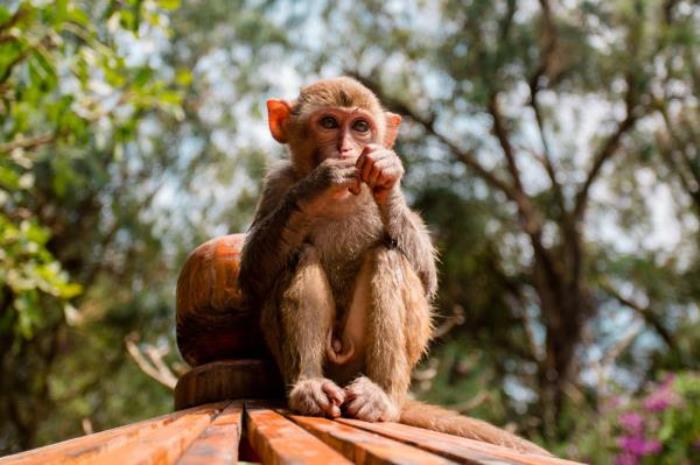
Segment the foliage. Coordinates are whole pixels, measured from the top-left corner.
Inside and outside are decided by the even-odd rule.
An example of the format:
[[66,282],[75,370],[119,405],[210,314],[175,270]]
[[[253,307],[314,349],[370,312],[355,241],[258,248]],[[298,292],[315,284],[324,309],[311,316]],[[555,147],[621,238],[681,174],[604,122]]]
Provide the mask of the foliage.
[[[173,290],[179,264],[195,245],[212,236],[245,229],[256,200],[265,163],[281,155],[266,133],[263,101],[270,97],[292,98],[300,85],[320,76],[352,74],[377,91],[388,108],[405,116],[397,150],[408,166],[403,186],[430,226],[441,254],[438,332],[431,354],[417,372],[413,389],[422,397],[506,425],[566,456],[603,464],[646,451],[641,463],[680,463],[694,454],[692,433],[700,414],[693,407],[700,356],[699,269],[700,160],[698,52],[700,11],[694,1],[637,0],[552,2],[490,1],[318,2],[237,0],[139,1],[8,1],[0,7],[0,362],[0,450],[7,453],[168,411],[172,395],[128,361],[124,340],[155,349],[177,370],[172,334]],[[644,402],[654,389],[672,389],[679,402],[658,413],[645,410]],[[627,430],[636,414],[644,421],[644,442]],[[650,388],[649,380],[677,372],[672,382]],[[611,407],[615,398],[630,399]]]
[[612,394],[601,403],[600,410],[590,417],[582,420],[568,450],[578,448],[581,457],[592,463],[625,465],[697,464],[700,452],[700,414],[698,410],[700,391],[700,376],[695,372],[679,372],[674,374],[666,374],[660,382],[649,382],[640,392],[632,394],[622,391]]
[[[87,275],[97,273],[98,257],[78,256],[95,250],[84,242],[98,234],[107,239],[119,230],[102,225],[91,235],[83,228],[96,226],[100,191],[110,188],[113,167],[123,163],[125,147],[135,136],[143,117],[153,110],[181,118],[180,91],[163,79],[148,65],[132,66],[116,42],[122,35],[136,36],[140,27],[161,28],[164,10],[152,2],[129,2],[123,6],[113,2],[84,2],[65,0],[56,2],[17,2],[0,8],[0,156],[0,293],[3,380],[1,412],[15,428],[2,432],[1,449],[30,446],[39,432],[43,413],[57,400],[53,393],[62,376],[53,371],[61,362],[61,356],[76,352],[70,346],[90,320],[83,308],[93,288]],[[82,392],[75,388],[74,397]],[[74,381],[73,373],[65,373]]]

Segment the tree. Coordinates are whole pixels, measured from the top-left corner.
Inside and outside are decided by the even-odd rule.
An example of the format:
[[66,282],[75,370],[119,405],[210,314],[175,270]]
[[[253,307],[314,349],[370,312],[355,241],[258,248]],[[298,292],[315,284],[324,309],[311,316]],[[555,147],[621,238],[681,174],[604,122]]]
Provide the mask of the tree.
[[[585,1],[564,5],[541,0],[537,8],[514,1],[447,1],[411,4],[399,11],[389,4],[367,1],[362,12],[352,3],[326,9],[326,20],[334,25],[335,37],[351,35],[363,38],[336,48],[325,42],[325,58],[334,60],[378,93],[381,99],[393,110],[409,117],[412,139],[404,147],[406,152],[425,154],[421,164],[447,173],[445,187],[454,201],[488,203],[492,223],[479,233],[499,240],[466,252],[488,268],[489,281],[502,291],[502,297],[488,302],[508,310],[503,323],[463,329],[466,333],[489,330],[488,345],[507,343],[509,364],[501,362],[503,375],[515,375],[522,393],[534,388],[533,412],[541,412],[543,431],[551,439],[565,437],[572,418],[566,415],[566,400],[578,389],[586,399],[596,395],[581,378],[587,366],[579,362],[590,349],[605,343],[600,334],[601,310],[611,305],[628,307],[664,340],[678,365],[684,358],[661,313],[630,302],[616,286],[632,281],[615,279],[613,247],[591,238],[592,214],[601,214],[607,200],[595,191],[616,182],[608,170],[640,137],[659,128],[654,119],[659,101],[667,101],[669,95],[655,96],[657,88],[669,89],[669,60],[681,36],[691,51],[697,42],[697,11],[690,3],[642,1],[595,3]],[[441,308],[460,306],[479,315],[493,310],[441,294]],[[467,169],[462,178],[476,186],[465,186],[456,179],[454,161]],[[458,241],[442,242],[448,265]],[[471,285],[458,281],[448,272],[442,286]],[[454,217],[438,228],[438,236],[454,237],[442,229],[454,225]],[[679,80],[692,83],[693,75],[684,74]],[[433,208],[424,203],[429,219]],[[640,254],[636,260],[650,262]]]

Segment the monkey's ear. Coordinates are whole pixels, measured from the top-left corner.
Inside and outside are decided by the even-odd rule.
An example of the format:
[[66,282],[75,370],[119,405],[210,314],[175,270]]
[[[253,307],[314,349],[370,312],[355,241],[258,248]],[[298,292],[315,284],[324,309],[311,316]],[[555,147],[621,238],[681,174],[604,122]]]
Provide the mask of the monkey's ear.
[[384,145],[388,148],[392,148],[395,142],[398,132],[399,127],[402,120],[401,116],[397,114],[389,112],[385,112],[386,124],[386,130],[384,140]]
[[286,124],[292,110],[291,106],[287,101],[278,99],[270,99],[266,101],[268,113],[268,123],[271,134],[275,140],[283,144],[287,142],[288,138]]

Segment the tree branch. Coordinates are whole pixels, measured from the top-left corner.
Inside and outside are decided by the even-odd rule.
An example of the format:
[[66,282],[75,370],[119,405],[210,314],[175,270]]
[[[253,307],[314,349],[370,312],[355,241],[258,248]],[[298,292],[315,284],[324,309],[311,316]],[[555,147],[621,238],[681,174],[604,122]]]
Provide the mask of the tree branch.
[[56,139],[56,135],[52,133],[49,133],[30,138],[20,138],[8,143],[0,144],[0,154],[9,153],[16,149],[20,149],[31,150],[40,146],[48,144],[52,142]]
[[498,140],[506,159],[509,172],[514,183],[515,187],[520,194],[525,195],[525,193],[520,175],[515,158],[515,154],[509,138],[508,132],[498,103],[498,94],[494,93],[489,100],[488,110],[493,119],[493,130]]
[[591,187],[599,175],[603,166],[615,153],[620,144],[622,138],[635,124],[639,116],[635,111],[635,100],[634,93],[632,89],[633,85],[631,77],[627,78],[629,88],[626,100],[626,116],[618,125],[616,129],[608,138],[594,157],[593,162],[584,182],[575,197],[575,204],[573,214],[574,221],[581,221],[584,215],[589,198],[589,192]]
[[132,334],[125,338],[125,344],[128,352],[139,368],[147,375],[170,389],[174,389],[177,382],[177,378],[165,363],[162,358],[168,353],[161,351],[150,345],[147,346],[145,351],[148,359],[146,357],[136,344],[137,336]]
[[608,283],[602,283],[601,288],[621,304],[629,308],[642,317],[647,324],[652,327],[661,338],[670,350],[674,352],[676,355],[680,356],[680,351],[671,333],[666,327],[659,317],[649,308],[641,305],[625,297],[616,290],[613,286]]
[[11,28],[19,22],[27,13],[26,8],[20,6],[14,14],[5,22],[0,24],[0,33]]

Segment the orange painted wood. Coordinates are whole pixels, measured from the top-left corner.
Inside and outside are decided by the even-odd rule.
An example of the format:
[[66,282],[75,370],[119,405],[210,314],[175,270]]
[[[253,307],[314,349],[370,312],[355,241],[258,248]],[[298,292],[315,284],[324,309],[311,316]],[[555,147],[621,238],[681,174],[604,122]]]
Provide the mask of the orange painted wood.
[[399,441],[416,446],[427,451],[441,455],[457,462],[470,464],[479,463],[497,463],[519,465],[582,465],[580,463],[543,455],[528,453],[518,452],[508,448],[451,435],[395,423],[369,423],[351,419],[340,419],[342,423],[380,434]]
[[323,418],[297,416],[291,415],[292,420],[312,433],[324,442],[340,452],[355,464],[366,465],[409,464],[442,465],[448,465],[456,463],[445,458],[382,436],[335,421]]
[[176,293],[176,331],[178,347],[184,359],[192,366],[198,366],[211,361],[242,358],[257,358],[266,355],[265,345],[259,327],[259,313],[257,309],[247,308],[237,282],[240,265],[240,257],[246,234],[232,234],[209,240],[195,249],[186,260],[178,278]]
[[173,464],[193,442],[212,422],[222,412],[222,405],[215,408],[209,407],[197,409],[191,414],[182,417],[168,425],[156,430],[137,441],[131,442],[98,457],[81,459],[72,461],[70,465],[126,465],[160,465]]
[[215,419],[189,447],[176,463],[180,465],[232,465],[237,463],[238,457],[238,449],[242,431],[243,401],[235,401],[220,414]]
[[82,460],[87,463],[95,457],[109,453],[127,444],[136,443],[145,437],[169,425],[189,422],[192,417],[208,416],[210,418],[221,410],[228,402],[218,404],[203,406],[165,415],[159,417],[69,440],[9,456],[0,459],[0,464],[5,465],[73,464]]
[[256,398],[269,398],[284,399],[283,383],[273,362],[268,361],[249,359],[251,360],[228,360],[208,363],[194,368],[179,379],[175,389],[175,406],[176,410],[203,404],[231,399]]
[[280,465],[284,464],[293,465],[339,465],[352,464],[347,459],[317,438],[287,418],[271,409],[246,403],[247,434],[253,448],[262,459],[264,465]]

